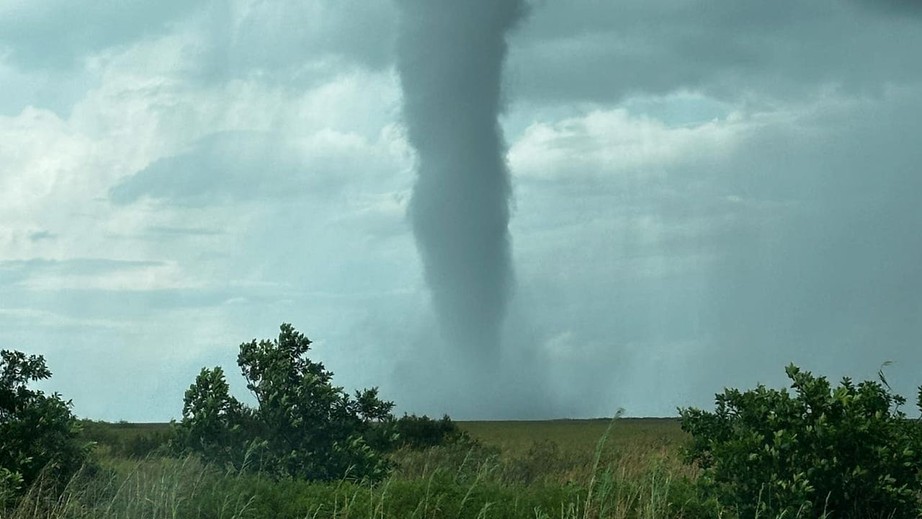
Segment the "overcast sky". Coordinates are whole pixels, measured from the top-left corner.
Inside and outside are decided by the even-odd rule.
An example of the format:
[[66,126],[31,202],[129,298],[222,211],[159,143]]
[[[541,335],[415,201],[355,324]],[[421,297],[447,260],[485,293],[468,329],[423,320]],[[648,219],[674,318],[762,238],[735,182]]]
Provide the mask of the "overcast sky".
[[77,415],[106,420],[163,421],[180,416],[183,393],[203,366],[221,365],[232,374],[240,342],[276,336],[280,322],[290,322],[316,342],[314,353],[347,389],[375,385],[403,411],[469,418],[536,418],[610,416],[620,407],[630,415],[673,415],[677,406],[708,406],[720,388],[784,384],[783,366],[792,361],[826,376],[872,378],[885,360],[893,387],[910,398],[922,380],[922,311],[922,4],[914,0],[646,1],[536,0],[508,38],[501,119],[513,192],[510,231],[515,284],[504,324],[500,396],[483,395],[484,382],[453,375],[406,211],[416,176],[416,154],[406,135],[396,54],[399,9],[386,0],[0,1],[0,347],[45,355],[55,376],[46,386],[73,400]]

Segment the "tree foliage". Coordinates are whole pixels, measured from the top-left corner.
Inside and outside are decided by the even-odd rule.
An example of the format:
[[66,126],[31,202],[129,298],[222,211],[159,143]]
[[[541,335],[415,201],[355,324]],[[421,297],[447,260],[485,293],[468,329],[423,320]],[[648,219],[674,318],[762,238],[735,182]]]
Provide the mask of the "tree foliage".
[[[692,408],[680,410],[683,429],[692,435],[689,456],[703,469],[702,483],[724,504],[737,509],[741,518],[764,517],[821,517],[824,513],[843,518],[912,518],[922,515],[919,490],[922,486],[922,440],[918,421],[908,419],[900,409],[906,399],[892,392],[881,372],[880,382],[866,381],[856,384],[846,377],[834,388],[827,380],[791,365],[786,369],[793,391],[770,389],[760,385],[753,390],[743,391],[728,389],[716,396],[716,408],[712,413]],[[920,409],[922,405],[922,391],[920,387]]]
[[395,422],[395,427],[398,445],[414,449],[423,449],[447,444],[467,442],[473,442],[466,433],[460,429],[456,423],[452,421],[448,415],[444,415],[439,421],[425,415],[421,416],[413,415],[405,415]]
[[254,467],[280,475],[316,480],[338,479],[345,477],[374,479],[383,476],[387,468],[387,462],[383,454],[394,442],[389,427],[393,403],[379,399],[377,388],[357,391],[353,397],[332,383],[333,374],[320,363],[306,358],[312,341],[288,324],[282,324],[278,339],[254,341],[240,344],[237,362],[257,403],[256,407],[246,406],[231,395],[223,372],[220,368],[204,369],[185,394],[182,420],[177,426],[177,441],[181,449],[199,453],[208,460],[230,464],[238,468]]
[[75,472],[86,460],[87,448],[78,441],[79,428],[77,420],[72,414],[70,401],[64,401],[58,393],[47,395],[41,391],[29,387],[29,383],[50,378],[52,374],[42,356],[28,355],[18,351],[2,350],[0,354],[0,504],[13,497],[38,478],[43,471],[50,476],[62,480]]

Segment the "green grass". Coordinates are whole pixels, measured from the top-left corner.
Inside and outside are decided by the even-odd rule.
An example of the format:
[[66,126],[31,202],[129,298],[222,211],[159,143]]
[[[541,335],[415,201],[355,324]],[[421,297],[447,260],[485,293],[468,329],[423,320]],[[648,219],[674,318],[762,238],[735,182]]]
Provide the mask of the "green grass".
[[[602,420],[577,420],[534,422],[463,422],[459,424],[479,443],[441,447],[421,451],[401,450],[392,455],[396,467],[388,479],[375,485],[349,481],[326,483],[270,479],[259,475],[234,473],[201,464],[194,458],[182,460],[154,457],[136,460],[116,455],[103,444],[96,452],[97,466],[78,474],[63,491],[37,484],[17,508],[2,516],[14,519],[163,518],[325,518],[336,519],[359,518],[558,518],[562,519],[715,517],[714,510],[697,498],[692,483],[696,472],[679,461],[678,448],[684,438],[676,420],[650,419],[620,419],[613,422]],[[96,423],[94,434],[126,444],[141,436],[164,433],[167,424],[112,424],[112,428]]]
[[592,452],[611,424],[611,430],[607,439],[607,445],[628,449],[655,444],[666,445],[676,445],[686,440],[687,436],[680,428],[678,418],[621,418],[614,421],[607,419],[578,420],[522,421],[476,421],[458,422],[459,426],[473,437],[486,444],[498,447],[505,452],[519,454],[527,450],[534,443],[547,441],[556,442],[564,451]]
[[[678,418],[620,418],[614,421],[609,419],[526,421],[461,421],[455,422],[472,437],[486,445],[498,448],[507,455],[523,455],[537,443],[552,442],[567,454],[585,454],[593,452],[599,439],[611,428],[606,441],[607,447],[628,450],[640,448],[674,447],[687,440],[687,435],[680,429]],[[148,436],[165,435],[169,429],[170,423],[112,423],[84,421],[85,437],[105,445],[125,445],[138,438]]]

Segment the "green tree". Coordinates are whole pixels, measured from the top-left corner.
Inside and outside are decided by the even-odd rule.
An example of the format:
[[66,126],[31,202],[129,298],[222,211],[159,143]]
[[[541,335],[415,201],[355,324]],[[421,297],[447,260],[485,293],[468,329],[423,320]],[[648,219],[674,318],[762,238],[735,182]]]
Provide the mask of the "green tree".
[[62,481],[71,475],[85,462],[89,447],[78,442],[79,424],[71,412],[71,401],[64,401],[57,392],[49,395],[29,387],[29,383],[50,378],[51,374],[42,356],[28,355],[18,351],[2,350],[0,354],[0,503],[17,495],[44,471],[50,476]]
[[919,490],[922,486],[922,437],[918,421],[908,420],[900,408],[906,399],[891,392],[881,372],[880,382],[866,381],[856,384],[846,377],[838,387],[832,387],[827,380],[791,365],[786,369],[793,391],[769,389],[761,385],[752,390],[727,389],[716,397],[716,407],[713,413],[692,408],[680,410],[683,429],[692,435],[689,457],[703,469],[702,484],[723,504],[738,511],[741,518],[768,517],[820,517],[825,513],[844,518],[915,518],[922,514]]
[[182,449],[199,453],[207,459],[241,468],[250,466],[279,475],[316,480],[327,480],[347,477],[375,479],[384,475],[389,465],[382,453],[393,443],[391,431],[393,403],[380,400],[376,388],[356,392],[354,398],[332,383],[333,374],[320,363],[306,358],[312,341],[288,324],[282,324],[278,339],[254,341],[239,345],[238,364],[257,405],[254,409],[244,405],[230,395],[228,385],[220,368],[204,369],[186,393],[182,419],[177,428],[177,439]]
[[240,468],[245,464],[249,445],[248,439],[253,427],[253,412],[231,396],[223,371],[219,366],[212,369],[202,369],[195,381],[185,393],[183,409],[183,420],[176,429],[176,438],[181,446],[186,450],[199,453],[208,460],[220,464],[231,464]]

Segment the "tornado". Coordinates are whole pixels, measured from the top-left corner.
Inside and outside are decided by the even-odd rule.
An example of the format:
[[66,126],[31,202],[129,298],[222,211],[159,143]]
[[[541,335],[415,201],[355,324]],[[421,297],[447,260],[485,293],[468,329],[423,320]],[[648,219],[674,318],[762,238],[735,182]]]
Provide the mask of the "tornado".
[[416,179],[408,213],[443,338],[466,358],[486,363],[499,355],[502,327],[514,282],[509,233],[511,186],[505,155],[505,145],[497,119],[504,107],[501,88],[503,63],[507,52],[507,34],[524,17],[526,6],[524,0],[398,0],[397,67],[403,94],[403,119],[409,143],[416,151]]

